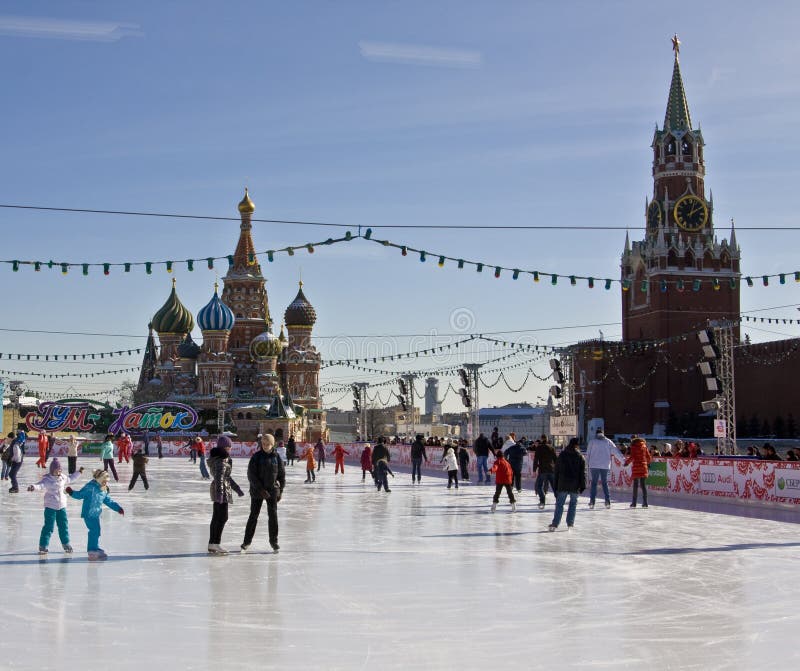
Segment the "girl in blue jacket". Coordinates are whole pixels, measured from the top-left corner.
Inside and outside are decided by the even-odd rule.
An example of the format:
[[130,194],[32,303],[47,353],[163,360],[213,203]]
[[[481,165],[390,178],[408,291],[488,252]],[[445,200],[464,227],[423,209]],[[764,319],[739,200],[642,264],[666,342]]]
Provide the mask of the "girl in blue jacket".
[[93,472],[93,479],[78,491],[74,491],[71,487],[67,487],[65,492],[75,499],[83,500],[81,516],[84,520],[88,530],[88,537],[87,548],[89,561],[107,560],[107,554],[99,546],[99,538],[101,534],[100,523],[100,516],[103,504],[124,516],[124,509],[109,496],[107,485],[110,476],[106,471],[98,469]]

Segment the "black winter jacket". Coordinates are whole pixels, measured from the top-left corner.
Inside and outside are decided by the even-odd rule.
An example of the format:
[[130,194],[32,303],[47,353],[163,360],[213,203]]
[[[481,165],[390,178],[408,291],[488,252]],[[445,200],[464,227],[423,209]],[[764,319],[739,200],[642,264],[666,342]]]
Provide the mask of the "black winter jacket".
[[522,469],[524,458],[527,452],[525,448],[518,443],[516,443],[505,450],[505,457],[509,462],[513,470],[518,471]]
[[249,461],[247,475],[250,486],[250,496],[256,498],[270,498],[276,491],[276,482],[282,492],[285,487],[285,471],[282,459],[277,454],[274,449],[268,453],[260,449],[252,455]]
[[415,440],[411,447],[410,452],[410,456],[412,460],[419,459],[423,459],[423,458],[427,461],[428,459],[425,448],[425,446],[421,441]]
[[538,470],[539,473],[553,473],[555,468],[556,454],[552,445],[548,443],[538,443],[535,449],[533,468],[534,470]]
[[557,459],[555,467],[555,490],[559,492],[582,493],[586,488],[586,467],[585,460],[581,453],[576,450],[564,449]]

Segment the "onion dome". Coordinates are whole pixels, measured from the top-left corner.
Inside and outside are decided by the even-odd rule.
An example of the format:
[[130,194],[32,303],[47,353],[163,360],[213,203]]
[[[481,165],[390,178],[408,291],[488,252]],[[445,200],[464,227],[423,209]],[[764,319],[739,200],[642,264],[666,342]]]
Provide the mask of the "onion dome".
[[256,357],[275,357],[279,356],[282,350],[283,346],[279,339],[272,332],[266,331],[259,334],[251,341],[250,350]]
[[255,210],[255,206],[249,196],[247,187],[245,189],[245,193],[243,198],[238,205],[238,209],[240,213],[245,214],[252,214]]
[[303,284],[301,280],[299,284],[300,288],[296,297],[286,310],[284,317],[286,325],[290,327],[295,326],[312,327],[316,321],[316,312],[305,296],[302,289]]
[[226,304],[222,302],[218,295],[218,286],[215,282],[214,294],[210,301],[198,312],[197,319],[198,325],[202,331],[230,331],[233,327],[235,319],[234,313]]
[[288,340],[285,333],[284,323],[283,325],[282,323],[281,328],[279,335],[279,340],[282,344],[282,347],[286,347],[288,344]]
[[201,347],[194,342],[190,334],[187,335],[183,342],[178,346],[178,356],[181,358],[192,359],[196,359],[201,351]]
[[181,302],[177,296],[175,285],[174,278],[172,290],[165,304],[156,312],[152,319],[152,326],[159,334],[164,333],[189,333],[194,327],[194,320],[192,314]]

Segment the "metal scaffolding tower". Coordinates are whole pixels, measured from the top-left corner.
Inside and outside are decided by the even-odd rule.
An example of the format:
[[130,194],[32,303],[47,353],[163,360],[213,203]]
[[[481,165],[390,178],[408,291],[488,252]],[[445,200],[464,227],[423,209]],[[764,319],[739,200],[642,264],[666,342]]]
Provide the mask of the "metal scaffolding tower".
[[734,326],[732,322],[710,322],[719,352],[719,357],[717,363],[717,377],[720,383],[720,389],[717,396],[719,406],[717,412],[717,419],[726,420],[726,437],[718,437],[717,451],[721,454],[737,454],[736,439],[735,384],[733,352],[734,344]]

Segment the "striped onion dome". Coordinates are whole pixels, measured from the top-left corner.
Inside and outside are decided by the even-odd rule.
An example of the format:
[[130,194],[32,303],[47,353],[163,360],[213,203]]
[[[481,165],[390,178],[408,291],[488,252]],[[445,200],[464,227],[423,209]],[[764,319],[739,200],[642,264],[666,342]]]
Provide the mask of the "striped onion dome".
[[230,331],[233,327],[235,319],[234,313],[226,304],[222,302],[218,295],[218,286],[215,284],[214,294],[209,303],[198,312],[197,321],[199,326],[202,331]]
[[315,310],[305,296],[302,289],[303,283],[299,282],[300,287],[297,295],[294,300],[288,307],[285,312],[284,319],[287,326],[299,326],[312,327],[316,321],[316,314]]
[[173,286],[170,294],[167,300],[152,318],[152,327],[158,333],[189,333],[194,327],[194,319],[191,312],[182,304],[177,295],[175,287],[175,282],[173,279]]

